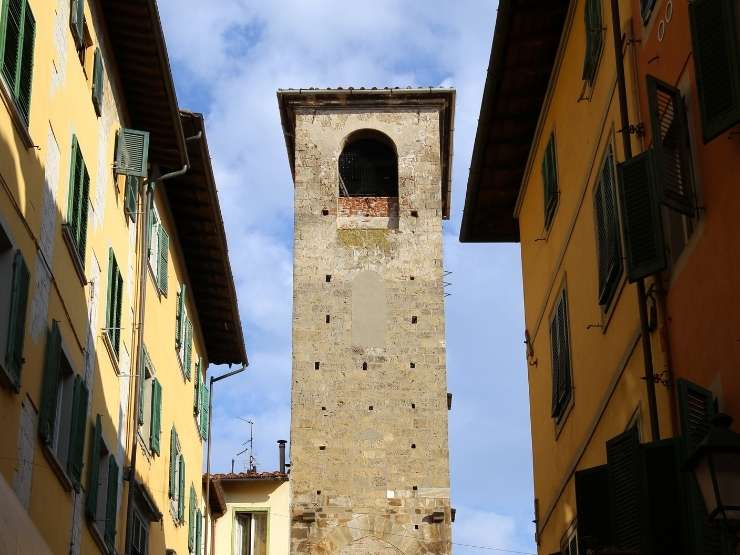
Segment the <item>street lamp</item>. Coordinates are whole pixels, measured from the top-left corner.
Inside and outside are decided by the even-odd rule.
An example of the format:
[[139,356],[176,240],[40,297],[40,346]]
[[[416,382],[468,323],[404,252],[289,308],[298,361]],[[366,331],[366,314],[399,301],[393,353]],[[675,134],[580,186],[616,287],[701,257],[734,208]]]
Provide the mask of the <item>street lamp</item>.
[[686,468],[695,475],[710,519],[724,520],[734,530],[740,522],[740,435],[729,429],[733,418],[720,412],[712,421],[712,428],[687,461]]

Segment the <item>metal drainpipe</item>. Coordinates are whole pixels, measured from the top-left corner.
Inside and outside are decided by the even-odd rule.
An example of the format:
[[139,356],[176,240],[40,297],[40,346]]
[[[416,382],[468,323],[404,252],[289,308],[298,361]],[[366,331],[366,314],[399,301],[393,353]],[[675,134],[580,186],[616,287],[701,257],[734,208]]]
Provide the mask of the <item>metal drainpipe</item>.
[[[638,304],[640,320],[642,346],[644,362],[649,414],[652,440],[656,441],[660,439],[660,435],[652,354],[652,350],[647,311],[645,282],[642,277],[636,282],[638,297]],[[617,86],[620,106],[621,132],[626,160],[630,160],[632,156],[631,141],[629,127],[629,119],[622,47],[621,19],[619,9],[618,0],[611,0],[612,27],[617,77]]]
[[133,509],[134,490],[137,455],[138,413],[140,400],[139,395],[138,379],[143,372],[144,348],[144,322],[146,295],[146,285],[150,223],[149,217],[153,203],[154,184],[185,174],[190,168],[189,162],[179,170],[166,174],[150,181],[144,181],[141,186],[146,187],[140,220],[141,229],[139,235],[141,239],[139,257],[139,284],[138,315],[136,325],[137,334],[136,339],[137,343],[134,373],[130,373],[133,383],[133,403],[131,445],[131,460],[126,478],[129,483],[127,495],[125,538],[125,554],[131,554],[131,528]]

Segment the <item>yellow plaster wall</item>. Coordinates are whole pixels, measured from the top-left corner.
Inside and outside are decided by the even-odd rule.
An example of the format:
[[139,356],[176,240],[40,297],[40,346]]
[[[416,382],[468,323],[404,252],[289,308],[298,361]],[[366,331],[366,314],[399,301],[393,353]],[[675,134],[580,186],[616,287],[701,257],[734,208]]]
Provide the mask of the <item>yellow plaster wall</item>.
[[[53,319],[59,321],[63,345],[76,373],[85,376],[85,355],[91,330],[90,405],[83,460],[82,489],[77,506],[77,518],[81,523],[80,549],[83,554],[100,552],[82,513],[88,482],[90,438],[96,415],[101,414],[103,439],[113,453],[123,455],[120,467],[128,466],[132,405],[130,374],[134,359],[134,315],[137,279],[136,230],[123,211],[124,178],[115,178],[112,170],[116,131],[126,125],[127,116],[108,47],[99,15],[90,9],[96,4],[85,2],[85,16],[93,42],[85,68],[79,61],[69,26],[69,0],[28,0],[36,22],[30,122],[27,131],[11,115],[11,106],[3,94],[0,106],[0,223],[21,250],[31,275],[26,320],[25,355],[19,394],[0,387],[0,418],[10,431],[0,442],[0,474],[11,485],[19,463],[17,451],[21,404],[25,399],[39,412],[46,332],[35,337],[31,332],[38,275],[37,257],[44,226],[52,225],[51,282],[45,328]],[[176,527],[170,514],[167,494],[170,429],[175,422],[186,461],[186,490],[201,479],[202,444],[192,415],[193,381],[183,380],[175,352],[175,300],[179,282],[187,280],[173,225],[161,190],[157,191],[156,203],[170,237],[169,295],[159,300],[149,276],[145,340],[163,387],[161,456],[152,458],[139,454],[138,473],[154,496],[164,516],[162,524],[151,524],[152,550],[163,553],[165,546],[187,554],[187,525]],[[34,427],[33,469],[29,515],[53,553],[69,553],[73,526],[76,496],[53,471]],[[72,136],[77,136],[90,177],[85,275],[89,283],[82,285],[60,231],[67,214]],[[121,356],[117,363],[110,357],[101,337],[105,321],[109,246],[113,247],[123,280]],[[91,57],[95,44],[101,47],[105,68],[103,116],[97,117],[91,100],[92,72]],[[53,194],[53,217],[44,212],[44,197],[50,184],[44,180],[55,143],[58,147],[58,183]],[[116,547],[122,553],[124,542],[126,484],[119,491]],[[193,363],[205,352],[192,296],[188,308],[194,328]],[[57,37],[61,37],[62,51],[58,48]]]
[[[607,149],[612,147],[616,162],[624,160],[620,129],[614,53],[611,35],[610,2],[602,0],[604,44],[590,98],[579,100],[583,93],[582,68],[585,50],[584,16],[585,0],[578,0],[572,4],[562,50],[551,84],[551,95],[546,103],[525,176],[518,209],[521,239],[526,324],[535,354],[529,361],[530,404],[535,492],[539,507],[540,553],[558,552],[562,538],[576,517],[573,471],[606,463],[605,441],[625,430],[635,415],[644,441],[650,440],[643,360],[639,336],[639,319],[636,289],[623,278],[608,312],[604,313],[598,303],[598,248],[593,200],[594,189]],[[573,403],[558,427],[551,415],[552,378],[549,329],[550,316],[563,286],[567,289],[571,355]],[[544,227],[544,198],[541,168],[543,153],[552,132],[555,136],[559,196],[558,205],[549,230]],[[662,438],[672,434],[669,390],[658,385],[657,391]],[[631,121],[638,121],[633,58],[628,50],[625,61]],[[655,372],[663,369],[663,355],[657,333],[652,335]],[[631,14],[625,5],[621,14],[623,30],[629,28]],[[641,143],[633,135],[632,146],[634,154],[642,151]]]

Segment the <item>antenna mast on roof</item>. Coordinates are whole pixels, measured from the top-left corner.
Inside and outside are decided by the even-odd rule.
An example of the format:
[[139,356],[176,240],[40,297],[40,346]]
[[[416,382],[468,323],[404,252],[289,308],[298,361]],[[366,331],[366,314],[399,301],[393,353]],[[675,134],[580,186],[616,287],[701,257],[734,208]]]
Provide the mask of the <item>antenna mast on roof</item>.
[[241,420],[249,424],[250,426],[250,439],[241,445],[249,445],[245,449],[236,454],[237,457],[249,451],[249,456],[247,470],[249,472],[256,472],[256,459],[253,452],[253,430],[254,422],[240,417],[237,417]]

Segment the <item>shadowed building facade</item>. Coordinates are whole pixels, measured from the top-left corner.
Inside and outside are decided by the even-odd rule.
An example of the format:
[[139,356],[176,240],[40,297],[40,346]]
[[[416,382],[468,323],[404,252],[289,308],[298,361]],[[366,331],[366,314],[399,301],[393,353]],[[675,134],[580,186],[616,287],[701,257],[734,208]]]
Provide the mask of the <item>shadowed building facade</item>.
[[291,434],[291,554],[421,553],[448,554],[451,548],[442,243],[442,220],[448,218],[451,151],[455,93],[451,90],[320,90],[282,91],[277,94],[295,186],[295,212],[292,411]]

